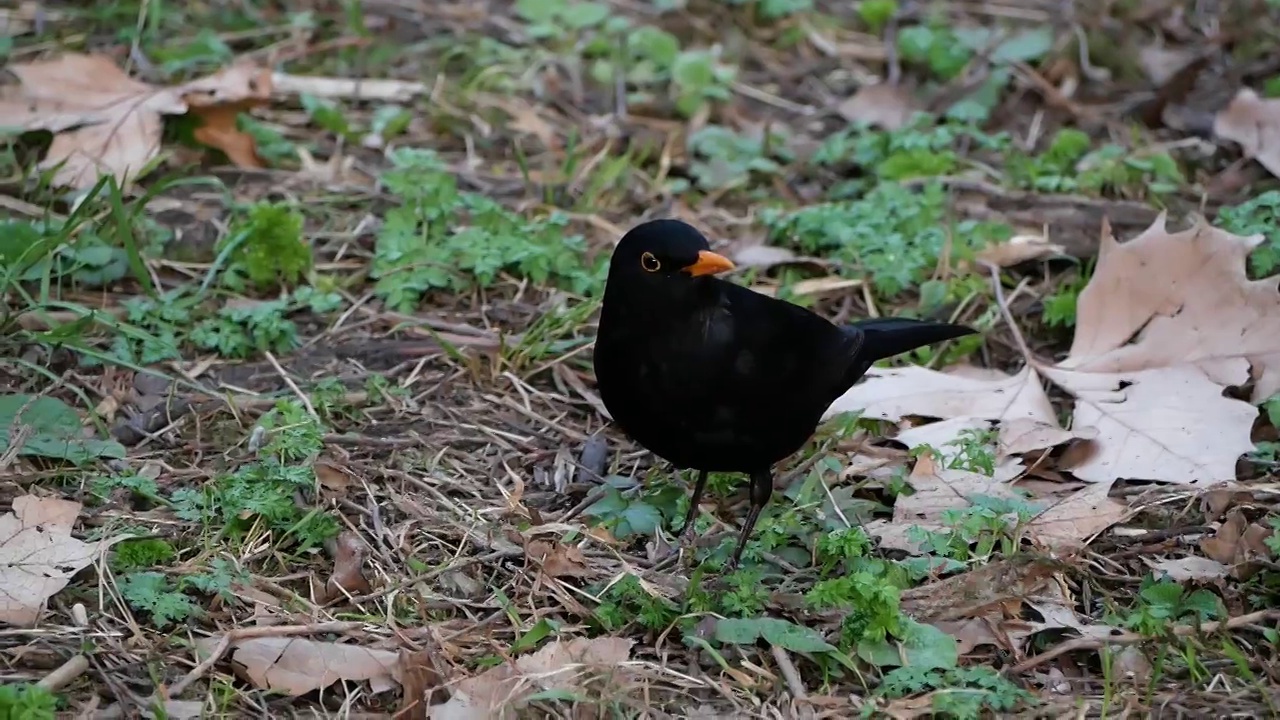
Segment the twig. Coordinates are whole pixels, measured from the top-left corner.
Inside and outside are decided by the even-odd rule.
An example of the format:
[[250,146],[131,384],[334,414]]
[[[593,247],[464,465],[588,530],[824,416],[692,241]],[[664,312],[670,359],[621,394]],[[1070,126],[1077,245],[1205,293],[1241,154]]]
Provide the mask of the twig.
[[1036,362],[1016,322],[1009,310],[1000,279],[998,267],[994,264],[980,259],[977,263],[986,267],[990,274],[999,309],[1002,316],[1008,324],[1020,351],[1028,364],[1035,366]]
[[281,378],[301,401],[308,412],[314,418],[320,418],[309,398],[292,379],[270,351],[264,351],[264,355],[269,362]]
[[88,659],[84,654],[77,654],[40,680],[35,684],[51,692],[57,692],[68,685],[91,667]]
[[180,695],[188,686],[208,672],[212,667],[227,651],[234,642],[242,640],[266,637],[277,637],[326,633],[345,633],[364,628],[368,623],[362,622],[337,621],[303,625],[239,627],[229,630],[221,638],[208,657],[195,666],[187,675],[164,691],[164,698],[170,699]]
[[807,692],[797,669],[790,659],[785,649],[776,645],[771,644],[771,653],[794,698],[803,701],[808,700]]
[[[1125,632],[1118,635],[1101,638],[1077,638],[1064,642],[1045,652],[1027,659],[1020,663],[1005,670],[1004,674],[1010,675],[1019,674],[1069,653],[1080,650],[1097,650],[1110,645],[1132,645],[1160,639],[1156,637],[1130,632]],[[1209,634],[1222,629],[1234,629],[1254,624],[1260,621],[1280,619],[1280,610],[1264,610],[1229,619],[1225,621],[1208,622],[1201,625],[1178,625],[1173,627],[1170,634],[1176,637],[1184,637],[1200,633]]]

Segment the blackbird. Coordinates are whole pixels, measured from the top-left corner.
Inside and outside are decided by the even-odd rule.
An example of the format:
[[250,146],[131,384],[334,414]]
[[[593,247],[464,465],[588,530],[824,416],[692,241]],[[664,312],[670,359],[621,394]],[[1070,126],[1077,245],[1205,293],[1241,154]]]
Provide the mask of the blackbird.
[[975,333],[970,327],[904,318],[869,319],[840,327],[805,309],[715,277],[735,264],[710,250],[707,239],[694,227],[673,218],[640,223],[622,237],[611,256],[594,354],[594,367],[602,400],[618,426],[635,441],[674,466],[699,470],[688,513],[677,535],[682,543],[693,524],[709,472],[742,472],[750,475],[750,507],[728,567],[734,569],[773,490],[772,465],[799,449],[814,432],[824,411],[877,361],[936,342]]

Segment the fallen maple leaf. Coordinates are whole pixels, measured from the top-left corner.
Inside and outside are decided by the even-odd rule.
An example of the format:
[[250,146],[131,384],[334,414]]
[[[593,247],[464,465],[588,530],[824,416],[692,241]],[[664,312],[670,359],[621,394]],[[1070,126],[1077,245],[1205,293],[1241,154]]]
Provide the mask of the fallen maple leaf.
[[452,686],[453,695],[448,702],[431,707],[429,717],[435,720],[482,720],[505,715],[501,710],[518,708],[527,697],[538,691],[571,690],[581,685],[583,670],[590,669],[610,673],[619,673],[618,666],[627,661],[634,641],[622,638],[600,637],[592,639],[578,638],[568,641],[552,641],[535,653],[517,658],[515,662],[494,667],[477,676],[465,679]]
[[[863,408],[867,416],[895,420],[911,414],[954,420],[947,433],[934,432],[932,442],[957,436],[978,421],[998,423],[1002,455],[1053,446],[1073,437],[1089,440],[1088,452],[1069,470],[1081,480],[1108,485],[1121,477],[1191,484],[1211,484],[1234,479],[1237,458],[1253,449],[1249,431],[1258,411],[1248,403],[1223,396],[1225,387],[1247,382],[1251,365],[1256,375],[1255,402],[1280,390],[1280,296],[1274,279],[1250,281],[1245,274],[1246,257],[1262,236],[1240,237],[1201,223],[1184,232],[1168,233],[1164,214],[1135,239],[1120,245],[1104,223],[1096,272],[1078,300],[1076,332],[1069,356],[1055,366],[1032,357],[1021,372],[1012,376],[967,377],[916,368],[870,371],[866,382],[851,389],[834,403],[827,413]],[[1075,396],[1071,432],[1061,429],[1043,388],[1042,377]]]
[[106,546],[103,542],[85,543],[71,536],[71,531],[82,507],[79,502],[25,495],[13,499],[11,512],[0,517],[0,622],[26,627],[35,625],[47,600],[67,585],[71,577],[91,563]]
[[[259,688],[278,691],[291,696],[298,696],[327,686],[339,680],[352,681],[369,681],[374,692],[382,692],[397,684],[400,671],[400,654],[392,651],[363,648],[355,645],[316,641],[303,638],[264,637],[239,640],[232,645],[231,656],[236,674]],[[219,643],[220,637],[210,637],[197,640],[197,649],[206,656]]]
[[40,169],[56,168],[53,181],[58,185],[82,188],[92,187],[101,175],[112,175],[123,185],[143,170],[159,154],[163,115],[178,115],[190,112],[200,117],[203,123],[194,133],[199,141],[224,151],[233,162],[243,167],[261,167],[251,138],[235,128],[236,111],[268,101],[272,89],[271,72],[249,65],[236,65],[201,79],[172,87],[159,87],[130,78],[107,56],[69,53],[54,59],[8,65],[6,69],[17,77],[21,84],[0,94],[0,129],[21,132],[47,130],[55,135]]

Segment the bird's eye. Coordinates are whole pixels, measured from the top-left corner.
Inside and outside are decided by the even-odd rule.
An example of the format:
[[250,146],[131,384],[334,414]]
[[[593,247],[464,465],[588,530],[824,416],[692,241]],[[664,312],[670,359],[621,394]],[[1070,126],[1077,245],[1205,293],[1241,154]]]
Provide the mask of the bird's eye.
[[661,267],[661,263],[651,252],[644,252],[641,257],[641,264],[644,269],[649,272],[657,272]]

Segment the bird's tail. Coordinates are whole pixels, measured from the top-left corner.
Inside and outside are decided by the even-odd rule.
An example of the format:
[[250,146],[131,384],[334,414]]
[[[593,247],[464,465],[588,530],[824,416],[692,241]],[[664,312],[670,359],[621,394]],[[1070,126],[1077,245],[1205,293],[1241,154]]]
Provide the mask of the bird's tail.
[[903,318],[890,317],[861,320],[850,325],[865,336],[858,354],[868,365],[933,343],[977,333],[971,328],[958,324]]

